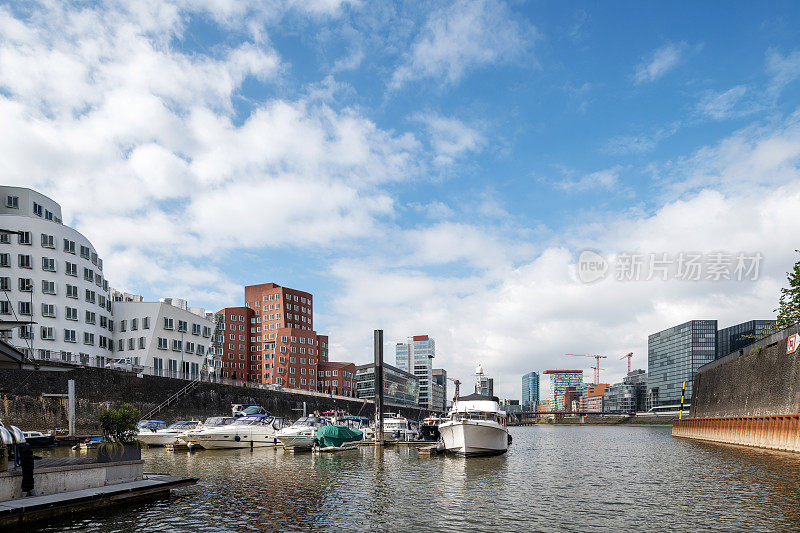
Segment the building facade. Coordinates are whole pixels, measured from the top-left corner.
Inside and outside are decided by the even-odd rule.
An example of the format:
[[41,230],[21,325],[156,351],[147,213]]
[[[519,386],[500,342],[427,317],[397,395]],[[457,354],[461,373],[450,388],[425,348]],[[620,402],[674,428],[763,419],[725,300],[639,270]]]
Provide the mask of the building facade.
[[583,384],[583,370],[548,370],[542,373],[550,376],[551,382],[551,407],[553,411],[565,411],[565,396],[568,387],[572,387],[579,391]]
[[419,382],[419,406],[429,409],[436,409],[432,393],[433,371],[432,361],[435,356],[435,341],[427,335],[417,335],[419,336],[408,337],[406,343],[396,343],[396,362],[399,369],[411,373],[417,377]]
[[252,309],[243,306],[225,308],[216,313],[220,318],[218,326],[217,340],[220,351],[219,355],[222,364],[221,373],[222,377],[228,379],[236,381],[261,381],[260,361],[251,361],[251,355],[250,328],[254,314]]
[[446,412],[451,401],[451,400],[448,396],[447,373],[445,369],[432,369],[432,375],[433,383],[440,387],[441,387],[441,395],[442,399],[441,404],[434,402],[436,409]]
[[608,412],[630,413],[644,411],[647,409],[646,399],[647,397],[647,374],[644,370],[638,369],[632,371],[625,377],[621,383],[617,383],[609,387],[604,393],[604,410]]
[[539,374],[536,372],[530,372],[522,376],[522,396],[521,403],[523,411],[534,411],[539,402]]
[[717,330],[717,339],[716,358],[723,357],[744,347],[755,342],[760,338],[772,333],[771,326],[773,321],[769,320],[752,320],[721,329]]
[[0,315],[4,320],[30,324],[20,326],[6,335],[6,340],[29,357],[105,367],[107,360],[113,357],[113,337],[112,302],[109,296],[109,284],[103,272],[103,261],[90,241],[76,230],[63,224],[60,205],[46,196],[27,188],[4,186],[0,188],[0,237],[0,289],[6,294],[0,303]]
[[139,301],[117,301],[114,305],[116,328],[114,334],[115,358],[117,362],[127,362],[153,370],[151,375],[195,379],[221,370],[221,364],[211,348],[215,323],[212,314],[198,308],[191,312],[187,306],[175,306],[176,298],[158,302]]
[[685,400],[689,404],[692,394],[693,379],[699,367],[714,360],[717,352],[717,320],[693,320],[664,330],[648,336],[648,394],[651,407],[670,406],[678,406],[680,402],[683,382],[687,382]]
[[318,364],[317,369],[318,391],[330,394],[351,397],[357,397],[356,369],[356,365],[352,363],[342,362],[331,362],[325,361]]
[[[415,406],[419,404],[419,381],[416,376],[408,372],[384,363],[383,367],[384,379],[384,400],[395,405]],[[375,395],[375,380],[374,363],[356,366],[355,370],[357,389],[357,396],[364,399],[373,400]]]

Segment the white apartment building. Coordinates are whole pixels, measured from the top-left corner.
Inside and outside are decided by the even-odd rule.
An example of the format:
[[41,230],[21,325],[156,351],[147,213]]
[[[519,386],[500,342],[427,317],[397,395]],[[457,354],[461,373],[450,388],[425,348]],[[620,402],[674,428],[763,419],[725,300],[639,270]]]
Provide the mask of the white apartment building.
[[[222,362],[211,347],[215,324],[212,313],[207,313],[201,308],[188,309],[183,300],[165,298],[158,302],[145,302],[137,295],[125,295],[131,298],[114,302],[114,314],[116,325],[114,340],[115,358],[130,361],[134,365],[144,367],[147,374],[194,379],[211,372],[218,373]],[[125,294],[114,291],[115,296]]]
[[112,355],[113,322],[109,286],[103,272],[103,262],[91,242],[76,230],[63,224],[60,204],[29,188],[0,186],[0,255],[0,319],[7,323],[24,322],[30,323],[6,331],[4,335],[9,342],[28,356],[102,366]]

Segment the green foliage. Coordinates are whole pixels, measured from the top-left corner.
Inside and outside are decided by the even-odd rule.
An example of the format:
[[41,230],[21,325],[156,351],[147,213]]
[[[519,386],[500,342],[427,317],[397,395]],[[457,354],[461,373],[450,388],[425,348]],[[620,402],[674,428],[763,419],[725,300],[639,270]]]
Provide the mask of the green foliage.
[[[794,264],[793,270],[787,273],[787,279],[789,286],[781,289],[781,295],[779,301],[779,307],[775,310],[778,314],[776,321],[775,320],[773,331],[777,331],[783,329],[800,322],[800,260]],[[800,249],[795,251],[800,253]]]
[[137,424],[140,418],[140,411],[127,403],[115,410],[107,408],[99,411],[97,415],[104,437],[113,443],[130,444],[137,442]]

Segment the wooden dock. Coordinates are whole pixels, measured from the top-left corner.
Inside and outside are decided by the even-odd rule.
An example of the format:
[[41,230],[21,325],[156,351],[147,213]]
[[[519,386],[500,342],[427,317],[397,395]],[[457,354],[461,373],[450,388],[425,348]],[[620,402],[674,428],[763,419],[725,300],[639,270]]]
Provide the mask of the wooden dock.
[[191,485],[197,482],[198,478],[173,476],[166,474],[148,474],[144,479],[99,487],[47,495],[26,497],[0,502],[0,528],[19,526],[33,522],[61,517],[112,506],[138,500],[158,497],[167,494],[172,489]]

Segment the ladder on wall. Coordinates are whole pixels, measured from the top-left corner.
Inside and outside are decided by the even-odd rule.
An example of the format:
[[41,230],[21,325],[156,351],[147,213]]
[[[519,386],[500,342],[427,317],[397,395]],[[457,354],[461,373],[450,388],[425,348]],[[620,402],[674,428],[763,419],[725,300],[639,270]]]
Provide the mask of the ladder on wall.
[[201,381],[199,378],[192,381],[178,391],[172,395],[166,400],[150,411],[146,415],[142,417],[142,420],[146,420],[150,419],[153,415],[159,412],[166,407],[183,395],[191,390],[198,385]]

